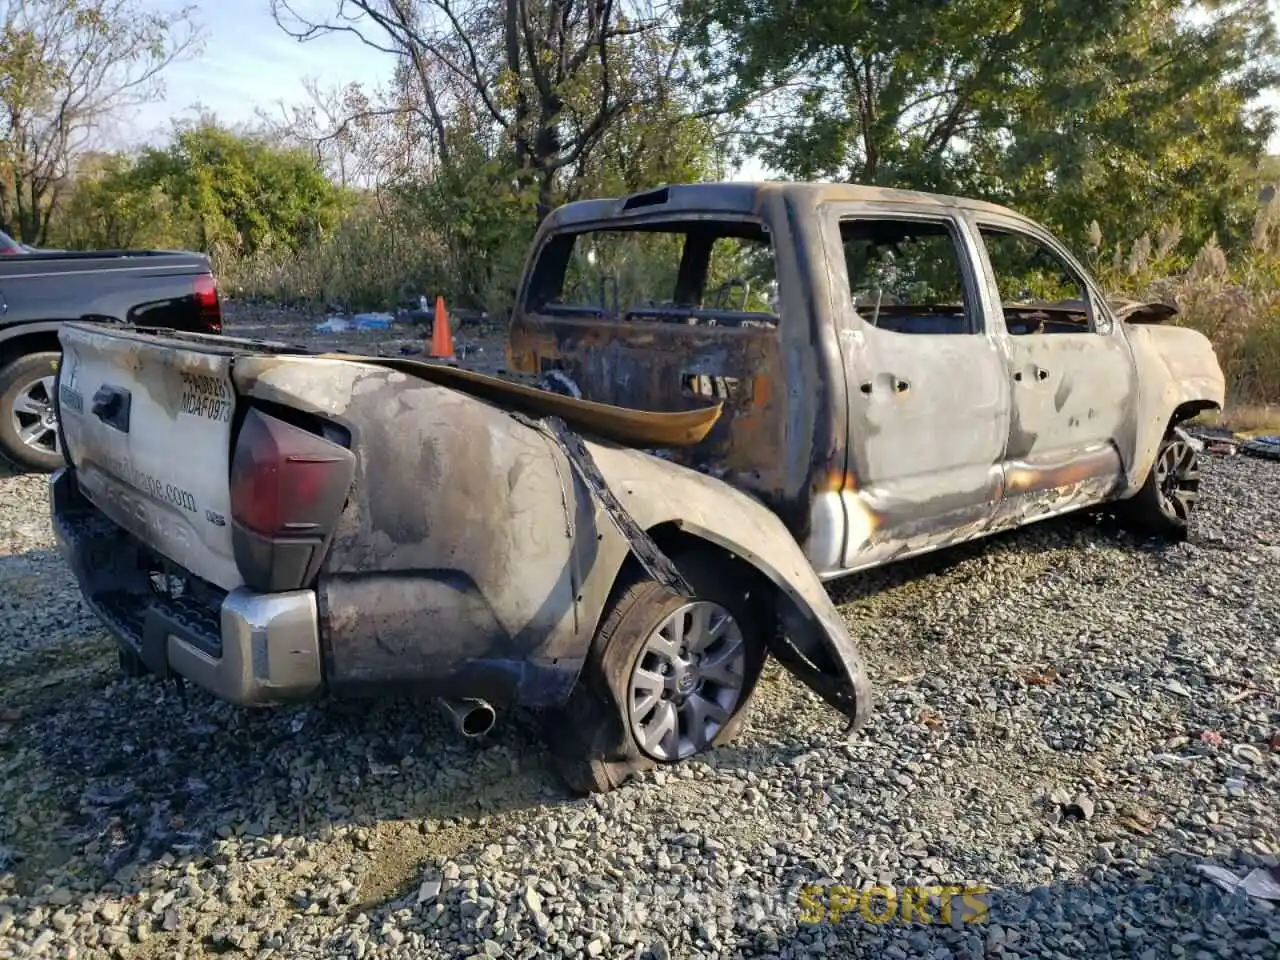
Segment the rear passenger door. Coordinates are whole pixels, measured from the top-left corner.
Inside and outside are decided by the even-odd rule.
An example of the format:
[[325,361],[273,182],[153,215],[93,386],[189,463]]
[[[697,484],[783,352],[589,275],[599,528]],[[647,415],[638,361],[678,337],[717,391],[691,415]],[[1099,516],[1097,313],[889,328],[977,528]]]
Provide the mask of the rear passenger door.
[[997,303],[1007,335],[1007,376],[1012,398],[1012,415],[1004,455],[1004,494],[997,525],[1011,526],[1103,500],[1123,475],[1123,463],[1133,451],[1123,425],[1132,423],[1132,407],[1136,401],[1130,353],[1119,324],[1114,321],[1105,302],[1064,248],[1044,230],[1015,219],[973,214],[971,224],[981,241],[991,296]]
[[857,495],[844,497],[849,528],[844,559],[847,570],[974,536],[985,528],[999,500],[1001,462],[1009,425],[1009,381],[999,341],[984,319],[984,295],[971,239],[945,208],[932,215],[883,206],[834,205],[824,223],[827,247],[843,253],[829,258],[834,304],[845,359],[849,400],[848,469]]

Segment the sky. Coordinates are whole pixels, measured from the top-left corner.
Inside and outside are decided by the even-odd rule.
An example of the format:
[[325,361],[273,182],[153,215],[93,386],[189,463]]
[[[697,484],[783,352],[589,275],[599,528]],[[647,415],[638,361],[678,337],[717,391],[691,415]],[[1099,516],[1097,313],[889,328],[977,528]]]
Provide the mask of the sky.
[[[301,43],[288,36],[273,20],[267,0],[142,0],[141,6],[154,11],[175,12],[187,6],[196,6],[195,19],[202,25],[205,38],[203,51],[196,57],[172,65],[164,72],[164,97],[120,117],[116,136],[131,142],[164,140],[173,116],[182,114],[198,105],[213,112],[224,123],[254,122],[256,107],[277,112],[279,103],[300,103],[307,99],[303,84],[308,77],[319,81],[322,88],[358,80],[375,84],[389,77],[391,57],[362,45],[354,37],[339,35],[322,37]],[[294,0],[294,9],[327,12],[337,8],[338,0]]]
[[[256,108],[277,112],[280,101],[288,104],[306,101],[303,83],[309,77],[325,88],[358,80],[374,86],[389,77],[391,57],[366,47],[352,36],[334,35],[299,43],[279,28],[272,18],[267,0],[140,0],[145,9],[173,12],[194,4],[196,20],[204,27],[205,45],[199,57],[172,65],[164,75],[165,97],[118,118],[115,135],[122,145],[164,140],[171,118],[199,106],[215,113],[221,121],[232,124],[256,120]],[[295,10],[323,15],[336,9],[340,0],[291,0]],[[738,173],[738,179],[761,175],[761,169],[755,163]],[[1272,153],[1280,153],[1280,132],[1269,145]],[[1271,0],[1272,12],[1280,18],[1280,0]],[[1280,93],[1272,93],[1270,101],[1280,106]]]

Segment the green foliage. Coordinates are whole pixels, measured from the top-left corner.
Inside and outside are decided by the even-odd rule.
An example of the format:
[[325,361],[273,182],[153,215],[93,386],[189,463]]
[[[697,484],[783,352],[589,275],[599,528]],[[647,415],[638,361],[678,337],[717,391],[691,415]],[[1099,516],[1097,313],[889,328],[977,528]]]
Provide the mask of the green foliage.
[[0,5],[0,227],[27,242],[44,243],[50,227],[49,216],[66,186],[66,175],[92,143],[105,118],[122,108],[146,102],[162,91],[159,76],[164,68],[198,50],[200,33],[191,20],[191,7],[158,12],[135,0],[4,0]]
[[[385,165],[393,171],[372,199],[360,206],[337,229],[291,254],[271,253],[226,261],[226,274],[247,295],[323,304],[339,303],[355,307],[379,307],[410,298],[411,292],[445,296],[449,303],[502,316],[509,310],[546,195],[546,183],[535,171],[518,168],[505,141],[484,135],[484,124],[474,115],[460,111],[442,131],[447,162],[435,161],[426,171],[397,162],[420,145],[421,132],[388,126],[389,145]],[[584,196],[615,195],[666,183],[704,179],[720,174],[713,128],[710,121],[689,117],[681,103],[659,98],[634,104],[610,127],[610,136],[553,185],[550,200],[555,204]]]
[[536,223],[537,187],[519,183],[513,171],[499,159],[487,159],[478,144],[461,142],[458,149],[466,152],[465,161],[442,169],[430,180],[394,183],[375,194],[367,194],[334,229],[311,237],[294,249],[270,249],[224,259],[227,279],[245,295],[319,305],[330,304],[358,308],[381,308],[425,294],[431,300],[441,294],[452,304],[499,313],[509,308]]
[[1259,95],[1278,81],[1275,28],[1264,0],[995,0],[801,0],[783,5],[752,0],[684,0],[689,29],[710,77],[710,95],[747,105],[740,113],[752,124],[748,144],[773,166],[797,178],[832,178],[986,197],[1020,207],[1080,242],[1095,218],[1111,233],[1142,232],[1177,210],[1189,238],[1198,245],[1215,232],[1228,244],[1247,235],[1252,212],[1250,179],[1273,127],[1272,111],[1251,108]]
[[1277,82],[1275,34],[1270,11],[1260,2],[1202,4],[1197,18],[1186,17],[1184,2],[1141,3],[1127,17],[1122,29],[1096,38],[1086,50],[1066,60],[1041,56],[1038,84],[1018,92],[1008,129],[1013,145],[988,147],[985,155],[1004,179],[997,195],[1026,208],[1076,241],[1082,241],[1095,218],[1108,233],[1134,234],[1177,219],[1187,240],[1196,246],[1215,236],[1232,248],[1247,245],[1256,207],[1257,184],[1254,174],[1275,124],[1271,111],[1251,111],[1253,100]]
[[59,210],[51,235],[56,245],[70,249],[104,249],[190,247],[194,245],[189,224],[177,213],[175,201],[160,184],[143,182],[137,175],[133,158],[119,153],[83,157],[79,166],[75,189]]
[[315,158],[302,149],[275,145],[261,136],[232,132],[207,119],[177,128],[169,148],[146,148],[135,156],[108,156],[81,170],[76,191],[68,203],[58,238],[69,247],[162,246],[192,248],[213,252],[221,258],[291,253],[316,242],[338,223],[350,200],[327,178]]
[[416,292],[436,292],[429,282],[438,276],[437,267],[447,252],[400,208],[365,196],[334,229],[293,253],[260,251],[250,256],[220,258],[217,264],[223,291],[234,296],[320,310],[332,305],[355,309],[383,309]]

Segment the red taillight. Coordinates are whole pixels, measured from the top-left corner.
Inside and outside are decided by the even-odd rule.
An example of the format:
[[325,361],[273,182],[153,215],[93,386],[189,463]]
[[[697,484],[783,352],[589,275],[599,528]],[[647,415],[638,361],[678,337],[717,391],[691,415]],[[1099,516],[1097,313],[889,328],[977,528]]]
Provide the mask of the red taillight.
[[203,274],[196,277],[193,283],[193,296],[202,321],[207,325],[209,332],[220,333],[222,329],[220,303],[215,278],[209,274]]
[[237,441],[231,467],[231,509],[234,521],[263,537],[325,537],[341,511],[354,474],[354,455],[350,450],[303,429],[253,409],[247,413]]

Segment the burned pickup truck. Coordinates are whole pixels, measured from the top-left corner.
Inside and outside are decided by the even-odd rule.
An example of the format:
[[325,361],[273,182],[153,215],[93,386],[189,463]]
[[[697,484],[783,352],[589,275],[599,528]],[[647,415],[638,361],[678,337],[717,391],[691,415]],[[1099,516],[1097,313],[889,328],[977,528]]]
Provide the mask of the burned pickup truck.
[[236,337],[64,325],[58,392],[68,466],[51,480],[53,525],[88,602],[118,640],[126,667],[185,678],[236,704],[401,692],[444,698],[464,733],[484,733],[504,707],[540,708],[552,752],[576,789],[605,791],[647,765],[680,761],[734,736],[768,654],[858,726],[869,712],[870,687],[854,644],[824,588],[825,580],[1077,509],[1110,505],[1150,534],[1184,536],[1199,484],[1195,451],[1178,424],[1224,402],[1224,378],[1207,339],[1188,329],[1160,324],[1160,310],[1116,312],[1081,266],[1046,230],[1006,209],[958,199],[846,185],[712,184],[668,187],[624,198],[570,203],[545,220],[533,243],[510,326],[507,376],[490,376],[424,360],[322,354]]

